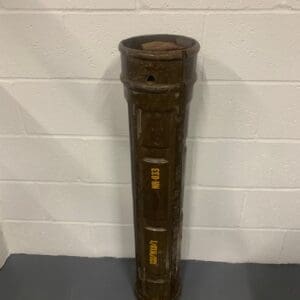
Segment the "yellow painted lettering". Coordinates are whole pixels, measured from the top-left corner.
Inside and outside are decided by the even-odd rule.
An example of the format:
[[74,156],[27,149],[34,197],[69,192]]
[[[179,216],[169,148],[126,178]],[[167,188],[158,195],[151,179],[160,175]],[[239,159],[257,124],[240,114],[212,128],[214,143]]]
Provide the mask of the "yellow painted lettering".
[[151,240],[149,243],[149,261],[150,265],[157,265],[158,263],[158,241]]
[[159,190],[160,188],[160,169],[158,168],[151,168],[151,188],[155,190]]

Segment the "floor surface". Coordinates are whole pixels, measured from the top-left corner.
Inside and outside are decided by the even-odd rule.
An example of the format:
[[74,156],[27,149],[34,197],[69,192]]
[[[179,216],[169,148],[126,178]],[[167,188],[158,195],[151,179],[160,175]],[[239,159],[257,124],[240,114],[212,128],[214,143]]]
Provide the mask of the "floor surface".
[[[125,259],[115,259],[109,258],[95,259],[72,257],[62,257],[19,255],[12,255],[0,272],[0,299],[7,300],[129,300],[135,300],[133,289],[135,272],[133,260]],[[183,265],[183,289],[182,300],[300,300],[300,266],[292,265],[278,265],[232,264],[186,261]]]

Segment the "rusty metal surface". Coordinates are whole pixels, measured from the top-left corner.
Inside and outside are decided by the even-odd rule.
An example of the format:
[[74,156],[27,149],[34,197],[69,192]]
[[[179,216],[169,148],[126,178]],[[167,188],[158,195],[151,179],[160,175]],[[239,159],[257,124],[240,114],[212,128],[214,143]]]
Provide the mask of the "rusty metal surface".
[[134,215],[136,250],[137,278],[136,290],[137,296],[140,300],[173,300],[178,298],[180,293],[180,272],[179,267],[181,238],[182,234],[182,210],[184,162],[186,150],[186,139],[189,102],[192,96],[193,85],[196,80],[196,68],[197,54],[200,48],[199,43],[193,39],[181,36],[167,35],[138,36],[120,42],[120,47],[122,62],[122,70],[121,79],[124,84],[125,96],[128,102],[131,146],[132,180],[134,207]]

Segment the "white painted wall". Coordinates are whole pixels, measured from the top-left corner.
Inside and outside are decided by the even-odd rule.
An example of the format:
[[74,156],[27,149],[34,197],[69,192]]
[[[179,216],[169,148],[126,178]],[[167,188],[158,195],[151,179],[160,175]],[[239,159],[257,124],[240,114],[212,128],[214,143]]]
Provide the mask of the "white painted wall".
[[[9,251],[8,250],[7,245],[2,229],[2,222],[0,219],[0,269],[4,264],[9,255]],[[0,218],[1,220],[1,216]]]
[[26,253],[92,256],[133,256],[132,206],[131,202],[127,112],[121,84],[118,79],[120,71],[118,45],[119,40],[133,35],[156,33],[174,33],[192,36],[200,41],[202,48],[199,64],[199,79],[192,104],[188,148],[187,188],[185,202],[183,258],[237,262],[300,263],[300,0],[271,0],[261,1],[233,0],[229,1],[199,0],[126,0],[102,1],[64,0],[0,0],[0,204],[5,240],[0,234],[0,265],[7,256],[6,243],[9,253]]

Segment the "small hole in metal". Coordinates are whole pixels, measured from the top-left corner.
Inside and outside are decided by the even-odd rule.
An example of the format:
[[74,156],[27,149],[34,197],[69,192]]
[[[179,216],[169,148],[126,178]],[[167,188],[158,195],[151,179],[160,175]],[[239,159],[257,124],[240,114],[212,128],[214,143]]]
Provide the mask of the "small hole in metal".
[[150,82],[155,82],[155,77],[153,75],[149,75],[147,78],[147,82],[152,83]]

